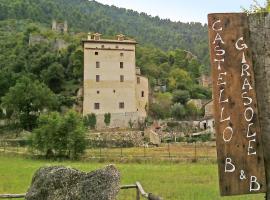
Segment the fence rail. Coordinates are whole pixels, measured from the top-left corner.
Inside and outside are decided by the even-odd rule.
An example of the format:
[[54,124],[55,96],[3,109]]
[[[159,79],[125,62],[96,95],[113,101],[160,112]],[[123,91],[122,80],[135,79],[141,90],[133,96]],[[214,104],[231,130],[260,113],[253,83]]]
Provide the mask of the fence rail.
[[150,200],[162,200],[162,198],[151,193],[146,193],[143,188],[141,184],[139,183],[141,182],[136,182],[136,184],[134,185],[127,185],[121,186],[121,189],[136,189],[137,193],[136,194],[136,200],[140,200],[141,195],[142,197],[147,199]]
[[[178,161],[182,162],[197,161],[216,161],[216,153],[215,142],[208,142],[204,143],[163,143],[158,147],[151,146],[131,147],[94,147],[88,146],[82,158],[83,160],[100,161],[129,161],[133,162],[142,161]],[[29,152],[27,144],[23,143],[22,141],[10,140],[0,140],[0,153],[9,153],[31,155],[40,155],[40,153],[35,151]]]
[[0,198],[24,198],[26,195],[27,194],[0,194]]
[[[162,198],[154,195],[151,193],[146,193],[144,190],[142,186],[139,182],[135,182],[137,183],[133,185],[124,185],[120,187],[122,190],[131,189],[136,189],[136,200],[140,200],[140,197],[142,197],[149,200],[162,200]],[[0,199],[4,198],[7,199],[23,198],[27,195],[25,194],[0,194]]]

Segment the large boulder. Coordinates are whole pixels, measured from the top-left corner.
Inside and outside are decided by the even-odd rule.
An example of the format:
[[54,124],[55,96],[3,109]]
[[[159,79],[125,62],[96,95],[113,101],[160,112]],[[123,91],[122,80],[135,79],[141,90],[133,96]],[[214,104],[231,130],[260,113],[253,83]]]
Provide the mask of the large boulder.
[[62,167],[57,166],[51,167],[40,168],[35,174],[32,180],[32,184],[27,193],[25,199],[28,200],[115,200],[118,193],[120,189],[120,172],[112,165],[110,165],[105,168],[88,173],[82,172],[78,170],[70,168]]

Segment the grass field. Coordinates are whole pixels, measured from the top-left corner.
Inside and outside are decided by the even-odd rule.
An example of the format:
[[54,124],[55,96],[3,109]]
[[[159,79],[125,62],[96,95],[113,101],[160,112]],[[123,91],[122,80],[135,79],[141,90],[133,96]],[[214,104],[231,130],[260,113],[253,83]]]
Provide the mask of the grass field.
[[[217,200],[222,199],[226,200],[230,199],[235,200],[257,200],[264,199],[262,195],[255,195],[236,197],[227,197],[223,198],[219,197],[218,185],[217,168],[216,164],[204,163],[190,163],[172,164],[163,162],[162,164],[115,164],[120,171],[122,177],[121,184],[132,184],[136,181],[140,181],[147,192],[151,192],[160,195],[166,200]],[[32,175],[40,166],[62,165],[77,168],[84,171],[89,171],[104,167],[107,163],[75,162],[68,161],[62,162],[52,162],[41,160],[35,160],[28,158],[20,157],[15,155],[11,156],[0,154],[0,193],[25,193],[30,184]],[[127,191],[121,191],[118,200],[135,200],[135,190],[131,190]]]
[[[104,160],[112,162],[142,162],[146,160],[154,162],[158,162],[166,160],[169,161],[182,162],[196,160],[205,161],[209,161],[216,162],[216,147],[214,146],[215,142],[204,143],[192,144],[182,143],[162,144],[158,147],[151,147],[147,148],[143,147],[117,148],[116,147],[110,148],[88,148],[83,156],[83,160],[96,160],[94,161]],[[0,144],[0,152],[11,152],[21,154],[29,154],[27,147],[17,147],[16,145],[10,146],[4,146]]]

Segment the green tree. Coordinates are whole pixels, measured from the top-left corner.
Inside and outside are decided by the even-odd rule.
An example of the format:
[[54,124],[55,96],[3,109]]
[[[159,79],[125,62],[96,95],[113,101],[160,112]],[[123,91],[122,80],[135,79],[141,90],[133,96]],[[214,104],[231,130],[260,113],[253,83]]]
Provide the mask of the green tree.
[[31,130],[35,127],[37,118],[42,111],[46,109],[49,110],[55,108],[57,104],[56,97],[52,91],[45,85],[36,80],[33,80],[28,77],[24,76],[16,81],[15,86],[11,87],[4,97],[2,97],[2,107],[13,112],[13,117],[18,120],[19,120],[21,127],[27,130]]
[[193,58],[193,59],[189,61],[187,68],[187,70],[191,75],[191,77],[195,80],[201,76],[202,72],[202,66],[201,64],[197,59]]
[[188,115],[191,119],[195,119],[200,115],[200,111],[193,102],[188,102],[185,107],[186,107],[186,111],[187,117]]
[[202,87],[202,86],[197,85],[193,85],[191,89],[190,88],[190,92],[191,98],[196,99],[211,99],[212,97],[212,91],[210,89]]
[[177,90],[173,92],[173,96],[172,101],[175,103],[180,103],[184,105],[190,100],[190,95],[189,91],[185,90]]
[[193,83],[192,84],[192,80],[189,74],[185,70],[181,69],[174,69],[170,72],[169,77],[169,81],[168,85],[170,90],[172,91],[176,89],[178,89],[189,90],[191,87]]
[[181,103],[177,103],[173,105],[171,109],[171,113],[173,118],[179,120],[180,120],[185,118],[187,113],[186,114],[186,110],[184,106]]
[[43,70],[41,74],[42,78],[48,86],[53,92],[57,93],[61,92],[62,86],[64,82],[64,69],[62,65],[58,63],[53,63],[47,68],[49,69]]
[[170,110],[172,103],[172,97],[171,93],[167,93],[169,92],[165,93],[157,93],[155,96],[155,103],[151,103],[149,106],[149,112],[150,116],[151,116],[155,119],[164,119],[170,117]]
[[70,110],[65,114],[64,119],[59,131],[61,133],[67,134],[67,145],[68,157],[74,159],[78,158],[81,154],[83,154],[86,147],[85,134],[86,130],[84,126],[82,117],[76,112],[72,110]]
[[180,68],[185,69],[187,67],[188,61],[186,57],[187,57],[186,52],[180,49],[176,49],[174,53],[174,65],[176,68]]
[[39,151],[47,157],[66,157],[74,159],[79,157],[84,151],[86,147],[85,136],[85,132],[86,130],[83,124],[83,119],[73,110],[69,111],[63,116],[56,112],[45,114],[40,115],[37,128],[33,132],[30,138],[31,140],[31,147]]

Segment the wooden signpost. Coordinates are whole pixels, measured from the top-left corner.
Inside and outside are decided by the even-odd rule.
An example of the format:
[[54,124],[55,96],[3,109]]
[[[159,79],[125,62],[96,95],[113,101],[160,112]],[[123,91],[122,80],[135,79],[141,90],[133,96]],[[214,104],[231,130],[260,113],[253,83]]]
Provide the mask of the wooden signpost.
[[247,15],[243,13],[231,13],[227,14],[208,14],[209,38],[213,83],[213,90],[217,144],[220,190],[222,196],[258,193],[266,192],[266,187],[264,161],[260,127],[259,121],[252,60],[252,56],[249,36],[248,21]]

